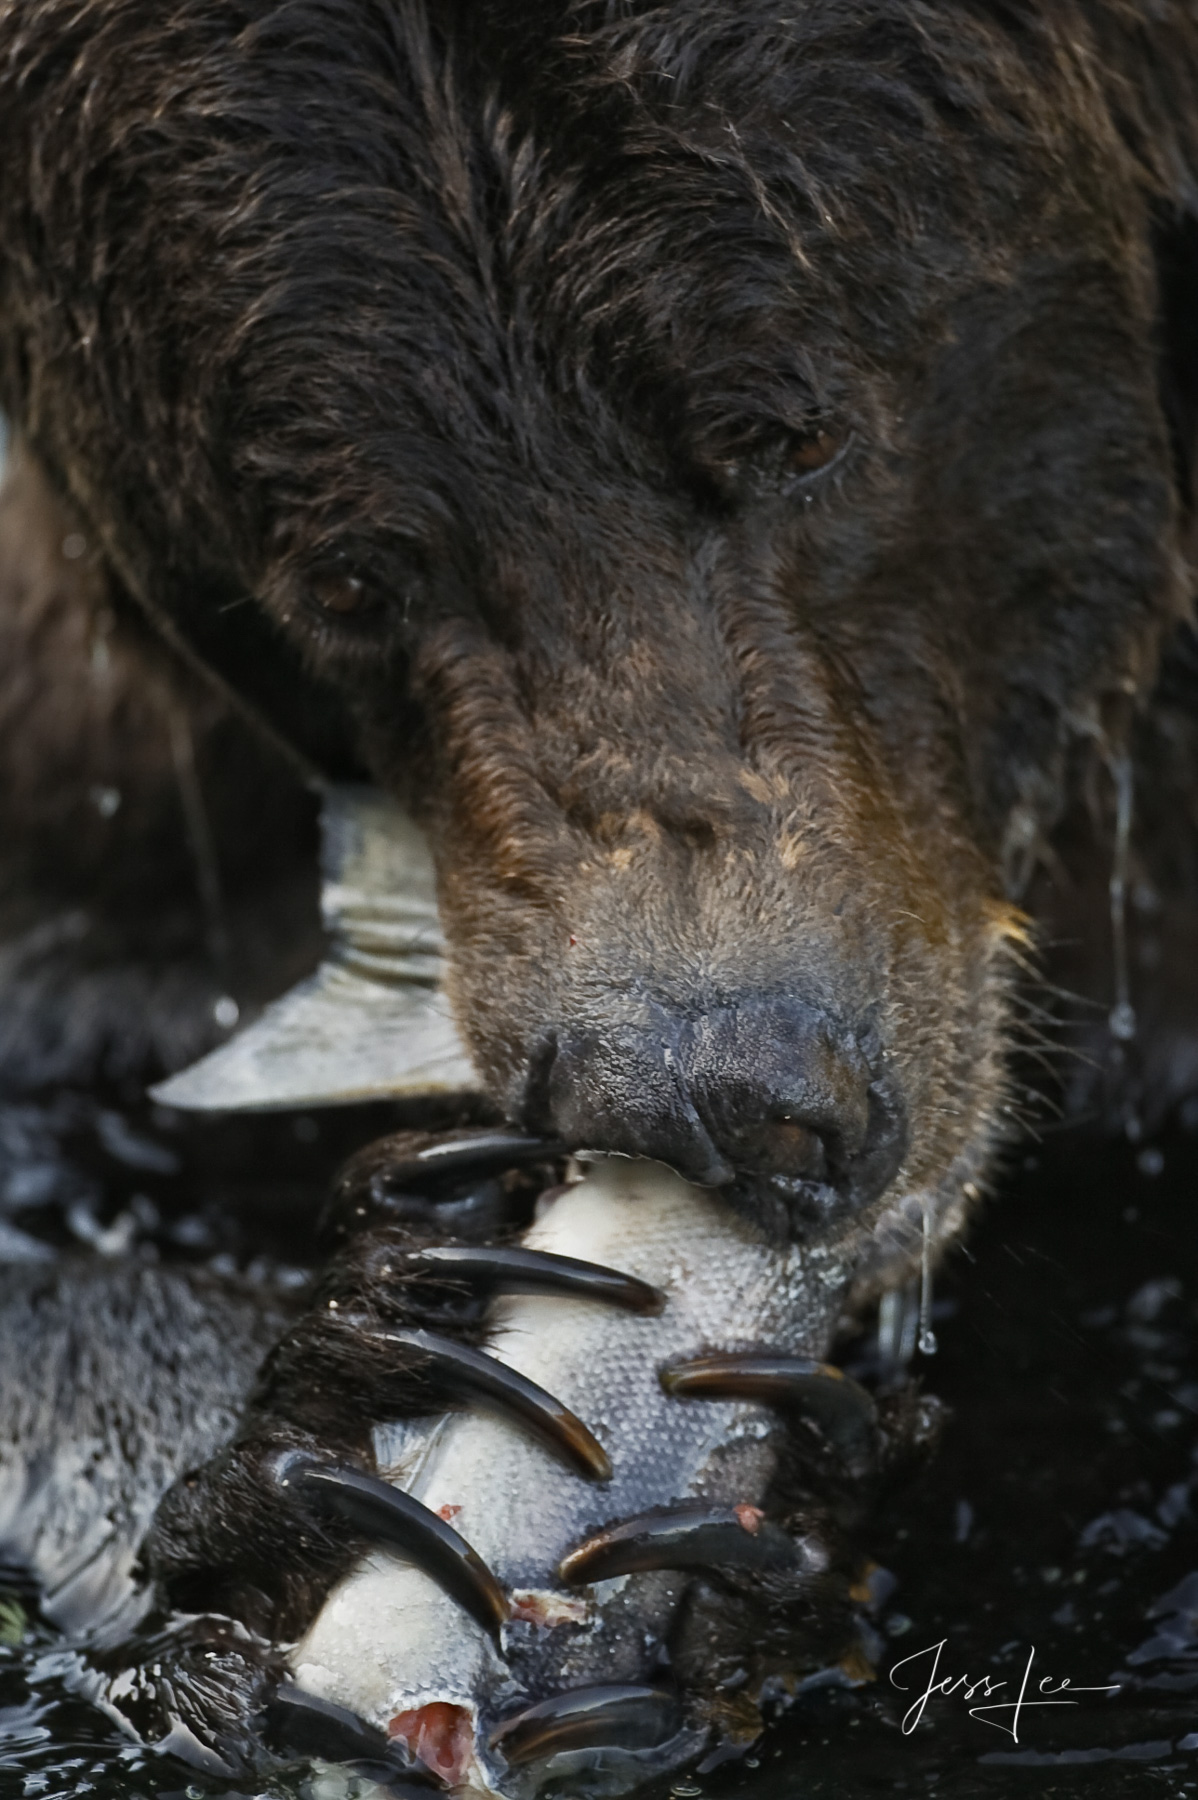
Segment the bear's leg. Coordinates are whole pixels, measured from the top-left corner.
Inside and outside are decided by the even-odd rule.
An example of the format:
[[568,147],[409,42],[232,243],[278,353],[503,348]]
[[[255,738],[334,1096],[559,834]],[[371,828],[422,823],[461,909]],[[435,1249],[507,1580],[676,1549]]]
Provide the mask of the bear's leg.
[[[143,1554],[168,1603],[186,1613],[212,1609],[240,1617],[267,1643],[301,1636],[334,1584],[373,1547],[389,1548],[421,1566],[492,1634],[510,1617],[502,1588],[444,1522],[377,1476],[374,1428],[475,1400],[514,1411],[565,1459],[585,1463],[589,1433],[553,1399],[483,1352],[493,1294],[538,1287],[651,1314],[661,1297],[632,1278],[516,1245],[545,1182],[558,1178],[561,1147],[503,1132],[475,1131],[432,1140],[405,1133],[360,1152],[342,1178],[327,1228],[340,1245],[305,1316],[271,1354],[235,1442],[208,1465],[185,1476],[163,1500]],[[722,1733],[749,1729],[748,1711],[730,1701],[744,1657],[782,1672],[843,1655],[855,1639],[852,1583],[862,1564],[848,1536],[903,1462],[935,1433],[934,1406],[907,1391],[877,1400],[848,1379],[796,1356],[707,1355],[661,1371],[663,1383],[682,1405],[741,1399],[770,1407],[785,1427],[775,1480],[759,1507],[693,1506],[626,1519],[576,1546],[562,1564],[561,1580],[585,1585],[633,1570],[683,1570],[696,1578],[670,1643],[672,1663],[701,1718]],[[557,1731],[563,1721],[540,1710],[526,1731]]]
[[294,776],[229,707],[163,645],[116,580],[98,546],[19,440],[10,447],[0,496],[0,1091],[124,1077],[143,1079],[179,1066],[212,1045],[234,1015],[229,996],[244,1005],[277,993],[308,966],[317,950],[315,806]]
[[[341,1179],[326,1225],[327,1238],[339,1247],[323,1272],[307,1313],[269,1356],[235,1442],[210,1463],[184,1477],[164,1498],[144,1550],[145,1561],[175,1607],[215,1609],[243,1618],[268,1639],[297,1636],[333,1583],[369,1546],[325,1494],[315,1512],[295,1475],[297,1459],[374,1471],[373,1428],[389,1422],[445,1409],[462,1377],[452,1360],[453,1345],[474,1346],[483,1338],[485,1304],[504,1278],[484,1247],[511,1238],[529,1222],[537,1193],[550,1175],[557,1148],[509,1132],[481,1130],[439,1137],[406,1132],[369,1146],[351,1161]],[[481,1248],[472,1266],[443,1256],[470,1246]]]

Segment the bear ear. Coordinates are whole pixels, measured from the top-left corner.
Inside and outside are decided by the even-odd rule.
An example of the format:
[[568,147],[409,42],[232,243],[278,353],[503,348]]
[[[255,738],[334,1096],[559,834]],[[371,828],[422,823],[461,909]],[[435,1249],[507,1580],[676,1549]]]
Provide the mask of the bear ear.
[[423,834],[393,801],[376,789],[331,785],[322,796],[322,916],[330,944],[317,972],[269,1006],[257,1020],[213,1052],[151,1090],[154,1100],[184,1110],[262,1111],[419,1095],[477,1093],[480,1085],[451,1016],[442,986],[446,950],[438,916],[432,860]]
[[1160,394],[1171,438],[1174,465],[1184,516],[1191,522],[1198,503],[1198,215],[1189,210],[1172,210],[1158,220],[1152,240],[1158,276],[1158,326]]

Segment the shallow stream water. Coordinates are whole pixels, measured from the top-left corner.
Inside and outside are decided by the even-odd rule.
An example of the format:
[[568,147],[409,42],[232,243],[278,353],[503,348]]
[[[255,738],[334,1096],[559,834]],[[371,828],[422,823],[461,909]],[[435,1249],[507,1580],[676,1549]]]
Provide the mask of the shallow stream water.
[[[1157,1142],[1133,1146],[1069,1129],[1014,1163],[1004,1189],[936,1282],[937,1356],[915,1359],[921,1379],[954,1409],[941,1452],[930,1472],[873,1526],[867,1547],[896,1583],[880,1615],[882,1652],[875,1682],[805,1695],[744,1762],[659,1790],[681,1800],[853,1800],[860,1795],[1198,1795],[1198,1138],[1179,1129]],[[328,1174],[348,1151],[393,1123],[384,1108],[214,1126],[137,1108],[116,1098],[63,1093],[47,1104],[0,1108],[0,1256],[59,1241],[89,1242],[97,1254],[158,1253],[249,1267],[266,1282],[299,1280]],[[0,1572],[0,1800],[94,1795],[97,1800],[223,1800],[232,1794],[351,1800],[353,1780],[294,1772],[234,1787],[123,1742],[106,1720],[71,1698],[62,1683],[63,1647],[37,1619],[36,1600],[17,1575]],[[869,1339],[843,1347],[846,1361],[868,1358]],[[918,1702],[932,1682],[954,1685]]]

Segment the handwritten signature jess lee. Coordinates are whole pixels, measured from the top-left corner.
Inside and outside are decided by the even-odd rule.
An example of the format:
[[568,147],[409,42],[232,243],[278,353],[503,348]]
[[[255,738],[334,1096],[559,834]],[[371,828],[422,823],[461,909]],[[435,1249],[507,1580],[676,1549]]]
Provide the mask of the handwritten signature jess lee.
[[[1036,1647],[1030,1647],[1017,1698],[993,1702],[989,1697],[1009,1685],[1006,1679],[997,1679],[989,1674],[979,1677],[940,1675],[940,1664],[948,1639],[941,1640],[903,1659],[891,1668],[889,1679],[899,1691],[912,1691],[912,1684],[896,1678],[899,1671],[927,1657],[932,1658],[925,1685],[904,1715],[901,1728],[904,1735],[910,1735],[920,1723],[929,1700],[936,1694],[951,1695],[958,1693],[967,1704],[970,1716],[1009,1734],[1017,1744],[1021,1716],[1024,1710],[1033,1707],[1077,1705],[1078,1701],[1070,1696],[1084,1693],[1117,1691],[1119,1684],[1075,1688],[1068,1677],[1055,1684],[1052,1675],[1043,1676],[1029,1697]],[[978,1693],[985,1695],[984,1704],[970,1704]],[[1008,1714],[1009,1718],[991,1716]]]

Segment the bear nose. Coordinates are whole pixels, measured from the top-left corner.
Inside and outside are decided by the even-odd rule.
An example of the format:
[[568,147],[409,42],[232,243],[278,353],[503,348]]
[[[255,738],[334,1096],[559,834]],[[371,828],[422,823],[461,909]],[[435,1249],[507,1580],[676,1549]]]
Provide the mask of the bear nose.
[[701,1185],[722,1186],[746,1178],[829,1192],[858,1206],[885,1188],[900,1163],[906,1137],[902,1108],[884,1070],[875,1032],[848,1030],[820,1009],[791,999],[751,999],[683,1020],[654,1005],[636,1022],[570,1032],[558,1037],[543,1092],[541,1125],[574,1146],[657,1158]]

